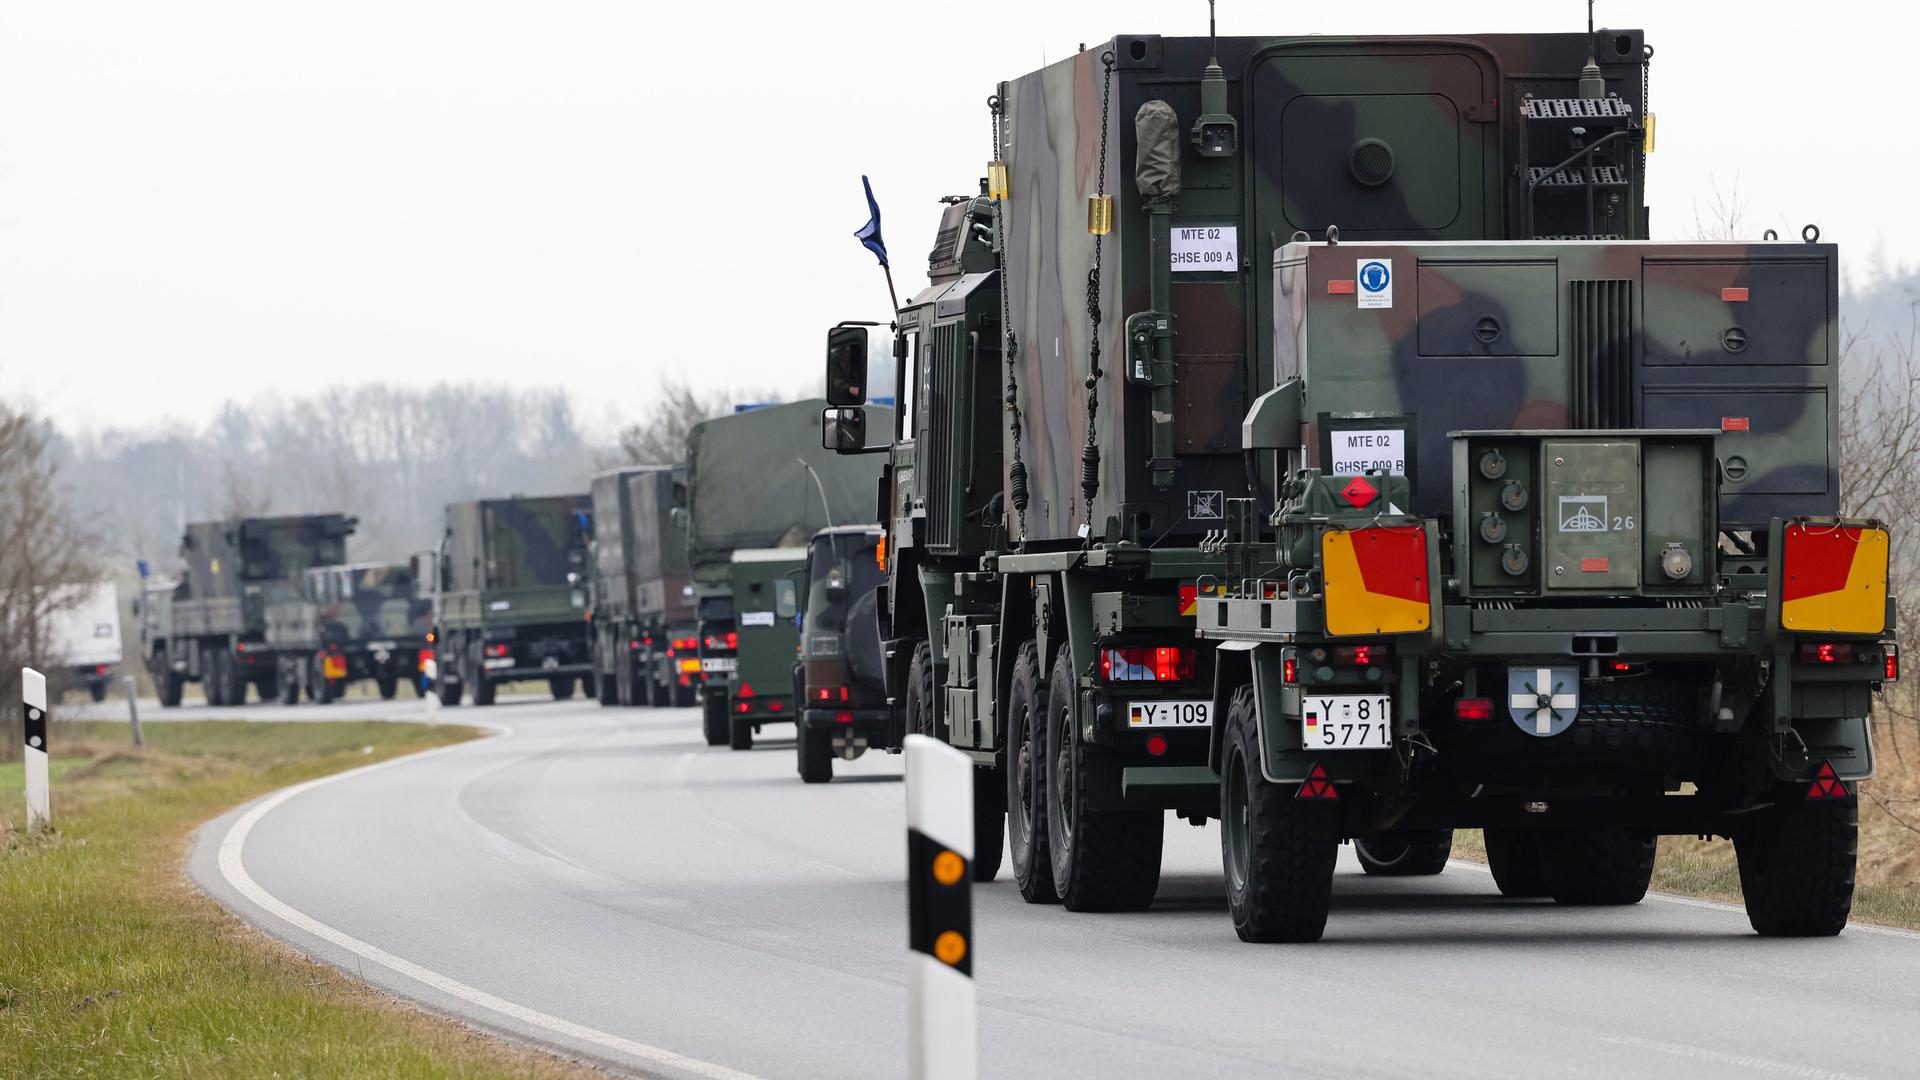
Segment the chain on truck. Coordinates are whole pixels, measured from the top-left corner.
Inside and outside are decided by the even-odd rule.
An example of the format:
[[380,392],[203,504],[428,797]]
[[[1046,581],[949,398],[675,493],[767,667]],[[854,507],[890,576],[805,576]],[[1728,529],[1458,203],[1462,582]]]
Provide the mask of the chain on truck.
[[949,199],[930,260],[930,284],[896,313],[897,426],[867,443],[865,328],[843,324],[828,333],[826,442],[843,452],[884,453],[888,576],[879,612],[895,731],[937,735],[976,761],[977,877],[996,873],[1002,826],[1022,896],[1079,910],[1143,909],[1156,894],[1166,811],[1197,825],[1219,816],[1235,928],[1248,940],[1314,940],[1324,931],[1337,845],[1350,838],[1371,873],[1438,873],[1455,827],[1484,827],[1501,889],[1577,903],[1633,902],[1646,890],[1656,833],[1733,835],[1755,929],[1774,934],[1835,933],[1849,909],[1855,782],[1870,774],[1869,696],[1896,674],[1882,526],[1839,516],[1835,248],[1815,243],[1647,244],[1648,63],[1641,31],[1580,34],[1212,39],[1124,35],[1000,86],[988,101],[994,154],[977,196]]

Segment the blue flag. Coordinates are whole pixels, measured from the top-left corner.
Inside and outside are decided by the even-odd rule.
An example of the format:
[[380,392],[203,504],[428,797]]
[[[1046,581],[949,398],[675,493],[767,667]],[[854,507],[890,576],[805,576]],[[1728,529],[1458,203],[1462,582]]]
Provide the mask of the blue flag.
[[875,254],[883,269],[889,266],[887,252],[881,232],[881,213],[873,194],[868,176],[863,175],[862,181],[870,211],[870,221],[854,234],[864,246]]

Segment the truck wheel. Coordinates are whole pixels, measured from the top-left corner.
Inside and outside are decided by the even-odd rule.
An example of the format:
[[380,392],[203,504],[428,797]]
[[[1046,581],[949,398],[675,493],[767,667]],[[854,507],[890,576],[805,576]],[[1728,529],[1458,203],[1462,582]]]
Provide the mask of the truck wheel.
[[392,675],[378,676],[375,681],[378,694],[382,700],[393,700],[397,694],[398,686],[397,677]]
[[181,703],[185,679],[178,673],[168,669],[157,682],[157,690],[160,703],[163,707],[170,708],[178,707]]
[[323,705],[331,703],[337,695],[337,687],[335,682],[326,678],[324,672],[324,660],[317,654],[311,659],[309,685],[316,702]]
[[709,695],[702,695],[702,728],[708,746],[726,745],[729,740],[729,720],[725,699]]
[[1063,647],[1056,661],[1048,695],[1048,722],[1046,726],[1046,824],[1056,892],[1066,907],[1074,911],[1135,911],[1150,907],[1160,878],[1165,813],[1161,810],[1094,810],[1087,805],[1102,754],[1078,738],[1076,682],[1069,648]]
[[1023,899],[1030,903],[1057,903],[1044,821],[1044,746],[1040,735],[1046,713],[1045,691],[1039,680],[1037,644],[1024,642],[1017,653],[1006,715],[1007,747],[1005,828],[1015,880]]
[[240,665],[234,658],[230,650],[224,650],[219,654],[223,659],[225,705],[230,706],[245,706],[247,699],[248,681]]
[[754,733],[752,723],[748,718],[734,718],[731,720],[729,745],[732,750],[739,751],[752,750]]
[[1003,774],[1004,766],[997,765],[989,768],[976,767],[973,774],[974,832],[974,858],[972,864],[972,880],[980,883],[993,882],[1002,863],[1005,842],[1007,782]]
[[89,684],[88,691],[92,701],[98,703],[106,700],[108,689],[107,683],[103,680],[94,680]]
[[1568,829],[1556,834],[1546,862],[1549,890],[1554,900],[1560,904],[1594,906],[1639,904],[1648,889],[1655,859],[1656,837],[1651,831],[1619,828]]
[[463,693],[463,684],[457,677],[451,678],[443,671],[436,667],[435,690],[443,707],[459,706]]
[[1394,829],[1383,831],[1355,841],[1356,854],[1365,873],[1382,876],[1424,876],[1437,875],[1443,871],[1450,856],[1453,829]]
[[1846,924],[1851,908],[1857,858],[1858,806],[1856,799],[1782,802],[1750,815],[1734,838],[1745,906],[1755,933],[1771,937],[1836,936]]
[[476,672],[472,681],[472,700],[474,705],[483,707],[495,705],[497,685],[489,679],[486,675]]
[[563,701],[571,699],[575,692],[575,680],[571,677],[552,677],[548,681],[551,695],[555,701]]
[[1293,785],[1266,781],[1260,765],[1256,711],[1250,686],[1237,690],[1228,714],[1228,738],[1222,777],[1222,849],[1230,912],[1239,937],[1246,942],[1312,942],[1322,938],[1331,902],[1332,880],[1339,844],[1339,820],[1334,805],[1297,800]]
[[938,729],[935,707],[934,667],[930,642],[920,641],[916,645],[911,656],[906,689],[905,716],[908,732],[946,740]]
[[798,771],[803,783],[814,784],[831,782],[833,769],[833,758],[829,734],[826,730],[803,728],[800,731],[796,741],[798,758]]
[[292,706],[297,704],[300,696],[301,680],[296,670],[289,669],[282,671],[280,679],[280,700],[283,705]]
[[200,653],[200,683],[204,699],[207,705],[217,707],[225,705],[224,687],[219,668],[219,653],[204,648]]
[[1511,898],[1536,898],[1548,896],[1551,891],[1546,868],[1542,831],[1488,828],[1484,832],[1484,843],[1489,867],[1496,885],[1502,895]]

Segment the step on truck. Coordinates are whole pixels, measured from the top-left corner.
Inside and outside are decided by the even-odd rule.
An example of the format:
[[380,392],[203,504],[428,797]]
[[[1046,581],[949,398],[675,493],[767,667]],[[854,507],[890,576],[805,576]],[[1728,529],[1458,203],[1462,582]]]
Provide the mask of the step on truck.
[[[863,413],[869,334],[845,323],[828,332],[826,440],[839,451],[884,454],[888,575],[880,611],[887,687],[899,729],[944,739],[976,761],[976,876],[997,872],[1001,828],[1022,896],[1079,910],[1140,910],[1155,897],[1167,811],[1193,824],[1244,812],[1221,756],[1233,704],[1281,716],[1249,671],[1264,646],[1196,632],[1204,601],[1238,594],[1229,519],[1249,505],[1263,521],[1288,504],[1325,512],[1351,481],[1372,515],[1424,529],[1437,559],[1458,551],[1511,581],[1584,583],[1592,593],[1481,594],[1454,564],[1430,573],[1429,636],[1494,650],[1485,668],[1429,662],[1404,644],[1290,659],[1312,684],[1407,694],[1443,672],[1462,686],[1393,700],[1389,749],[1319,756],[1299,775],[1266,757],[1262,791],[1346,794],[1383,810],[1338,832],[1362,840],[1363,865],[1436,866],[1448,813],[1407,815],[1398,789],[1371,803],[1350,786],[1368,756],[1432,765],[1424,710],[1543,694],[1552,709],[1604,661],[1658,674],[1598,691],[1620,698],[1591,740],[1595,758],[1652,737],[1611,717],[1679,714],[1718,737],[1745,738],[1804,782],[1830,767],[1842,787],[1870,767],[1863,716],[1884,656],[1876,628],[1795,669],[1779,634],[1757,655],[1779,558],[1771,521],[1836,515],[1832,250],[1818,245],[1646,250],[1649,46],[1638,29],[1585,34],[1187,38],[1124,34],[994,88],[980,193],[946,199],[926,286],[899,309],[891,348],[901,406],[890,431]],[[1663,536],[1650,569],[1625,548],[1550,563],[1545,539],[1519,536],[1586,491],[1518,492],[1460,526],[1498,537],[1468,544],[1455,529],[1455,450],[1559,469],[1540,432],[1673,432],[1670,445],[1601,439],[1614,486],[1635,479],[1627,458],[1697,475],[1696,526],[1666,490],[1652,494]],[[1596,772],[1532,774],[1529,755],[1574,742],[1536,739],[1511,724],[1519,770],[1469,794],[1548,789],[1494,829],[1611,828],[1587,849],[1638,871],[1645,835],[1677,823],[1575,798]],[[1315,937],[1312,917],[1248,921],[1246,899],[1325,891],[1318,861],[1310,876],[1232,886],[1243,935]],[[1282,391],[1301,372],[1301,333],[1322,333],[1319,381]],[[1321,579],[1263,566],[1252,577],[1311,598]],[[1566,887],[1569,897],[1630,894],[1618,881]],[[1747,590],[1738,616],[1718,608],[1727,576]],[[1644,628],[1694,632],[1686,648],[1640,638]],[[1812,534],[1875,540],[1870,526],[1836,523]],[[1665,679],[1699,692],[1702,711],[1680,710]],[[1608,777],[1644,797],[1645,764]],[[1620,492],[1588,513],[1614,530]],[[1343,551],[1341,566],[1372,566],[1373,550]],[[1291,466],[1259,448],[1298,445]],[[1387,359],[1349,369],[1342,350]],[[1851,795],[1820,813],[1851,820]]]
[[144,590],[139,613],[144,658],[163,707],[179,706],[187,683],[201,683],[210,706],[244,705],[249,687],[255,688],[264,702],[281,694],[277,649],[267,641],[267,611],[271,606],[300,599],[302,577],[309,568],[345,563],[346,539],[353,533],[358,520],[342,514],[320,514],[192,523],[186,527],[180,553],[185,570],[173,588]]
[[735,667],[727,675],[729,745],[736,750],[752,749],[753,739],[766,724],[797,722],[795,675],[799,642],[800,592],[808,553],[804,547],[735,550],[730,559],[729,585],[735,612]]
[[[734,741],[729,678],[737,666],[736,649],[741,638],[731,577],[733,552],[746,548],[798,548],[823,527],[872,521],[881,464],[873,458],[844,457],[824,449],[821,427],[825,400],[816,398],[751,409],[697,423],[689,433],[686,477],[675,519],[684,530],[694,593],[699,659],[704,677],[701,693],[704,736],[711,747]],[[877,422],[890,422],[891,410],[876,407]]]
[[411,684],[417,696],[426,694],[419,672],[432,621],[432,596],[417,587],[414,563],[362,563],[310,568],[303,574],[301,598],[267,607],[267,642],[274,649],[281,702],[292,706],[302,697],[324,705],[342,697],[354,681],[371,680],[382,700],[393,700],[402,684]]
[[594,525],[589,596],[596,679],[601,705],[680,707],[692,705],[702,683],[692,580],[686,554],[686,533],[672,521],[676,489],[684,487],[686,470],[679,466],[638,466],[606,471],[594,477],[590,486]]
[[881,672],[877,614],[877,592],[884,580],[883,531],[871,524],[822,530],[809,541],[801,592],[800,656],[794,682],[801,701],[796,740],[798,772],[804,783],[830,782],[835,759],[855,761],[870,748],[898,745]]
[[589,695],[595,693],[587,615],[587,543],[592,527],[588,494],[479,500],[448,505],[446,530],[438,552],[440,579],[434,595],[435,689],[444,705],[456,705],[466,695],[478,706],[493,705],[499,685],[519,681],[545,681],[555,701],[569,699],[583,682]]

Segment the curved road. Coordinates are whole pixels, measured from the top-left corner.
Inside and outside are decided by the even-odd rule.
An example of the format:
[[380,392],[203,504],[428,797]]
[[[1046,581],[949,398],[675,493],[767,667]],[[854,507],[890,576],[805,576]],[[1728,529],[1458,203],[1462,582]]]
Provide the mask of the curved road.
[[[611,710],[587,702],[522,702],[441,713],[445,719],[503,725],[501,735],[278,793],[209,824],[192,855],[192,876],[245,918],[300,948],[427,1006],[629,1071],[666,1076],[899,1077],[905,1066],[904,836],[900,758],[868,755],[823,789],[798,783],[790,739],[767,740],[751,754],[704,747],[694,711]],[[1023,904],[1007,873],[975,893],[982,1075],[1096,1077],[1295,1075],[1484,1077],[1490,1075],[1893,1076],[1920,1073],[1920,935],[1855,926],[1836,940],[1762,941],[1736,908],[1658,896],[1630,909],[1576,909],[1500,899],[1484,871],[1457,863],[1438,879],[1365,878],[1344,851],[1327,939],[1313,946],[1256,947],[1239,944],[1225,915],[1216,831],[1172,823],[1159,902],[1144,915],[1081,915]],[[419,717],[420,704],[247,709],[262,718]]]

